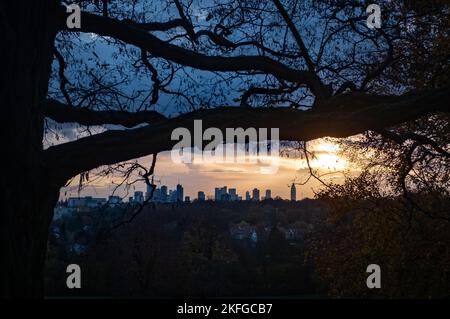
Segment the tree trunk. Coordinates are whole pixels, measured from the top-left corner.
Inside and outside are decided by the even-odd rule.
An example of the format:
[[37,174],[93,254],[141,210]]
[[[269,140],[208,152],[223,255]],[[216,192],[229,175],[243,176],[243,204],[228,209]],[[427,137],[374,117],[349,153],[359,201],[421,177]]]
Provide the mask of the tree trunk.
[[2,1],[0,5],[0,39],[5,44],[0,55],[1,70],[0,75],[0,99],[2,142],[4,163],[0,184],[1,188],[0,197],[2,208],[0,214],[0,293],[3,298],[22,298],[39,297],[43,295],[43,271],[48,233],[48,228],[52,218],[53,207],[58,197],[58,183],[49,177],[50,168],[46,166],[43,154],[42,142],[44,127],[44,112],[43,101],[46,96],[51,67],[53,46],[56,30],[58,2],[54,0],[18,0],[14,1]]

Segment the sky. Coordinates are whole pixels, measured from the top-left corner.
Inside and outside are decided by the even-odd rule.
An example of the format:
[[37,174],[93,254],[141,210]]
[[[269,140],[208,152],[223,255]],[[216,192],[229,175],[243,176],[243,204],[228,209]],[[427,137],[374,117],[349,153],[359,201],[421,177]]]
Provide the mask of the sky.
[[[155,171],[155,182],[157,186],[166,185],[173,190],[178,182],[185,187],[185,195],[196,198],[198,191],[204,191],[207,196],[213,196],[215,187],[236,188],[239,195],[245,197],[245,191],[251,191],[254,187],[259,188],[262,195],[266,189],[271,189],[272,197],[279,196],[289,198],[290,190],[289,186],[294,180],[297,184],[303,182],[309,177],[309,171],[304,159],[293,157],[280,157],[279,168],[275,174],[262,174],[261,169],[265,165],[248,163],[195,163],[190,164],[174,163],[171,159],[170,152],[159,153]],[[133,47],[128,45],[121,47],[111,44],[108,37],[100,37],[94,34],[58,34],[57,46],[66,60],[65,74],[73,85],[91,89],[92,84],[89,74],[96,71],[99,77],[104,76],[113,83],[125,73],[128,79],[118,88],[126,95],[132,95],[139,90],[145,97],[152,86],[148,72],[135,71],[133,56]],[[176,73],[168,89],[179,91],[191,97],[196,106],[208,102],[211,95],[215,98],[211,103],[215,105],[236,105],[235,99],[241,95],[241,89],[246,88],[260,80],[258,76],[232,78],[224,82],[215,73],[187,68]],[[132,195],[136,191],[146,191],[144,181],[138,181],[128,188],[115,186],[120,182],[118,177],[95,177],[95,171],[91,171],[89,182],[79,191],[79,177],[74,177],[69,186],[61,190],[61,198],[90,195],[100,197],[106,197],[114,193],[125,198]],[[328,182],[342,182],[345,170],[349,175],[355,170],[338,154],[339,150],[332,140],[319,139],[308,143],[308,149],[315,151],[316,158],[311,161],[311,166],[321,174],[328,173],[323,179]],[[57,124],[48,119],[50,129],[46,133],[44,143],[46,147],[74,140],[81,137],[102,132],[108,129],[125,129],[117,126],[91,127],[87,131],[85,127],[62,124]],[[152,109],[171,117],[190,111],[189,104],[177,95],[168,95],[160,92],[160,99]],[[154,14],[157,8],[145,7],[148,21],[163,21],[179,16],[175,6],[171,5],[160,9],[158,14]],[[207,12],[196,1],[191,7],[196,26],[208,29],[213,21],[206,21]],[[304,186],[297,185],[297,198],[312,197],[322,184],[311,178]],[[58,65],[55,60],[53,67],[54,79],[50,86],[50,95],[60,99],[58,75]],[[163,79],[170,70],[163,60],[151,59]],[[141,98],[136,98],[134,103],[129,104],[125,98],[122,102],[130,112],[135,110]],[[256,48],[243,47],[234,54],[257,54]],[[271,40],[284,33],[283,29],[273,27],[269,36]],[[145,167],[149,166],[151,157],[138,159]],[[110,101],[106,96],[103,102],[114,106],[115,101]],[[159,32],[154,33],[163,39],[169,35]],[[229,36],[238,38],[244,35],[239,32]],[[303,32],[306,38],[320,32],[314,33]],[[270,45],[275,47],[280,44],[272,41]],[[209,1],[200,2],[208,8]],[[267,16],[268,21],[274,17]],[[315,23],[313,18],[309,23]]]
[[[183,163],[173,163],[170,152],[159,153],[155,168],[155,184],[159,187],[164,184],[173,190],[178,182],[184,186],[184,195],[193,199],[197,198],[197,191],[203,191],[208,196],[214,197],[214,187],[221,187],[236,188],[239,195],[245,198],[245,192],[257,187],[261,192],[261,196],[264,196],[265,190],[270,188],[273,197],[278,196],[288,199],[290,195],[290,186],[291,182],[302,183],[309,177],[309,170],[305,160],[297,157],[282,156],[278,158],[278,170],[272,174],[264,174],[262,168],[267,168],[267,159],[262,163],[228,163],[194,162],[189,164]],[[337,183],[342,182],[345,174],[351,174],[357,169],[340,155],[338,145],[331,139],[319,139],[309,143],[308,149],[314,151],[314,158],[310,158],[311,167],[320,174],[326,174],[321,178],[328,183],[332,182]],[[132,182],[139,180],[128,187],[116,187],[123,179],[116,176],[110,177],[97,176],[92,171],[90,181],[84,185],[80,192],[78,191],[79,177],[74,178],[69,186],[65,187],[61,190],[61,199],[80,196],[106,197],[112,194],[127,198],[133,195],[134,191],[145,191],[146,187],[144,182],[137,174],[128,181]],[[314,192],[319,190],[322,186],[320,182],[312,178],[304,185],[297,185],[297,199],[314,198]],[[146,167],[150,166],[151,156],[139,159],[139,163]]]

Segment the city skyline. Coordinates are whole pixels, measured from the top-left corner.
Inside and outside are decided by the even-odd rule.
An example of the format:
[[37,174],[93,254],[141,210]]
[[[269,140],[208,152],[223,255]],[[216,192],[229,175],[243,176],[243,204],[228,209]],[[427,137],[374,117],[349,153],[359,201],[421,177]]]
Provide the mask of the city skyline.
[[[152,198],[148,201],[153,202],[157,201],[164,202],[178,202],[201,201],[209,200],[216,201],[260,201],[279,198],[285,200],[299,200],[303,199],[302,197],[293,196],[291,187],[290,198],[284,198],[279,195],[272,197],[272,189],[264,189],[264,196],[261,196],[261,190],[257,188],[253,189],[250,197],[246,196],[251,192],[246,190],[244,197],[236,192],[236,188],[226,186],[220,187],[216,187],[214,196],[208,195],[202,190],[198,190],[197,197],[193,198],[189,196],[184,196],[184,189],[181,184],[177,184],[175,189],[170,189],[165,185],[161,185],[161,187],[155,187]],[[87,196],[69,197],[65,200],[69,203],[69,206],[90,206],[94,207],[105,204],[114,205],[122,203],[143,203],[151,196],[151,187],[147,185],[147,190],[145,193],[141,191],[136,191],[126,199],[116,195],[109,195],[108,198]]]
[[[280,157],[280,167],[277,174],[268,175],[260,174],[259,164],[245,163],[220,164],[214,163],[194,163],[190,164],[172,163],[169,152],[163,152],[158,157],[158,162],[155,168],[155,184],[159,187],[163,184],[170,188],[175,188],[178,183],[183,184],[185,195],[195,199],[199,190],[205,191],[205,197],[214,197],[214,188],[226,185],[235,185],[236,190],[244,199],[246,190],[251,192],[255,187],[261,190],[271,189],[273,197],[279,196],[283,198],[290,198],[290,186],[293,181],[304,182],[309,174],[309,170],[304,159],[291,157]],[[316,158],[310,160],[310,165],[321,173],[334,173],[325,175],[324,180],[339,182],[343,180],[343,171],[347,169],[352,173],[353,168],[348,166],[346,160],[340,157],[338,146],[326,140],[321,139],[310,144],[314,150]],[[107,197],[113,193],[127,198],[136,191],[146,191],[146,186],[143,180],[136,182],[127,190],[123,187],[116,188],[121,179],[108,176],[95,179],[91,178],[89,183],[79,192],[81,197],[86,195]],[[298,193],[298,196],[313,198],[315,193],[322,185],[314,179],[310,179],[302,188],[302,194]],[[78,196],[78,181],[76,177],[69,186],[62,189],[60,199]],[[139,162],[148,167],[150,162],[150,157],[140,158]]]

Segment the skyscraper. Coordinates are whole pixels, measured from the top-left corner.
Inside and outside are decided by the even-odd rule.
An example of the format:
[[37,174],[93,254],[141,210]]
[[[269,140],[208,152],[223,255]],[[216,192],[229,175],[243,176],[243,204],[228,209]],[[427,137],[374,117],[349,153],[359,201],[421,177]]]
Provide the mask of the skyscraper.
[[250,201],[251,200],[250,193],[249,191],[246,191],[245,198],[246,201]]
[[167,202],[167,195],[168,197],[167,190],[168,192],[167,186],[163,185],[162,185],[160,189],[161,189],[160,193],[161,201],[163,202]]
[[216,201],[220,200],[220,188],[215,187],[217,188],[215,188],[215,193],[214,197],[215,201]]
[[229,200],[229,197],[227,191],[227,186],[225,186],[221,188],[215,188],[215,201],[224,201]]
[[260,193],[259,189],[255,188],[254,188],[252,192],[252,200],[255,201],[259,201],[260,199]]
[[[152,201],[154,202],[158,202],[162,201],[161,198],[161,190],[158,188],[156,188],[153,193]],[[147,194],[146,193],[146,198],[149,198],[151,193]]]
[[198,194],[198,198],[197,196],[198,201],[205,201],[205,193],[203,191],[199,191]]
[[135,191],[134,196],[134,202],[141,204],[144,202],[144,195],[142,191]]
[[178,202],[183,202],[184,197],[183,194],[184,196],[184,191],[182,185],[178,184],[176,186],[176,194],[177,198],[176,196]]
[[271,190],[269,189],[268,188],[265,192],[265,200],[267,200],[271,199]]
[[172,203],[177,201],[177,194],[176,190],[169,190],[168,201]]
[[296,201],[296,188],[294,183],[292,183],[291,188],[290,194],[291,200],[292,201]]
[[147,185],[146,188],[145,198],[146,200],[149,199],[150,195],[151,195],[152,187],[151,185]]
[[237,193],[235,188],[229,188],[229,193],[231,202],[232,201],[236,201],[237,199]]

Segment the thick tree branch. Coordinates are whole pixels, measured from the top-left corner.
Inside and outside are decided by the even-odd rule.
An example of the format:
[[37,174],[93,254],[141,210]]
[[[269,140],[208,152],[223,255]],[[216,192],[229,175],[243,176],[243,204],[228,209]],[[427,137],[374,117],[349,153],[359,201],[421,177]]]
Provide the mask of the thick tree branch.
[[129,128],[145,123],[150,123],[163,122],[168,119],[156,111],[141,111],[137,112],[117,111],[94,111],[86,108],[72,107],[52,99],[48,99],[46,102],[46,116],[60,123],[76,123],[88,126],[110,124],[120,125]]
[[54,54],[57,59],[59,66],[59,72],[58,72],[60,80],[60,89],[63,94],[66,101],[72,107],[72,103],[69,95],[66,89],[66,84],[70,84],[66,76],[65,75],[65,69],[66,65],[63,57],[57,49],[58,48],[54,47]]
[[124,24],[125,23],[133,24],[141,29],[148,31],[167,31],[173,28],[181,27],[185,29],[189,28],[189,27],[188,23],[184,20],[180,18],[176,19],[175,19],[164,22],[157,22],[139,23],[135,23],[131,20],[123,20]]
[[250,107],[249,103],[248,105],[248,100],[251,96],[260,94],[267,95],[279,95],[285,93],[290,93],[296,90],[298,88],[283,88],[285,87],[277,88],[267,88],[255,87],[251,87],[243,93],[241,99],[241,106],[244,107]]
[[357,103],[358,95],[349,100],[354,101],[337,109],[303,111],[285,108],[260,108],[256,109],[235,107],[225,107],[216,109],[202,110],[183,115],[173,119],[157,122],[151,125],[130,130],[113,130],[60,145],[51,147],[45,151],[49,165],[56,168],[51,171],[58,177],[64,179],[99,166],[111,164],[171,149],[176,141],[171,141],[171,133],[175,128],[184,127],[193,132],[193,123],[195,119],[203,119],[203,129],[210,127],[216,127],[223,130],[228,127],[280,128],[280,140],[301,140],[305,141],[328,136],[333,137],[346,137],[369,130],[378,130],[438,112],[450,113],[450,106],[447,102],[450,98],[450,88],[426,92],[388,98],[380,98],[380,104],[372,102],[364,107],[361,103]]

